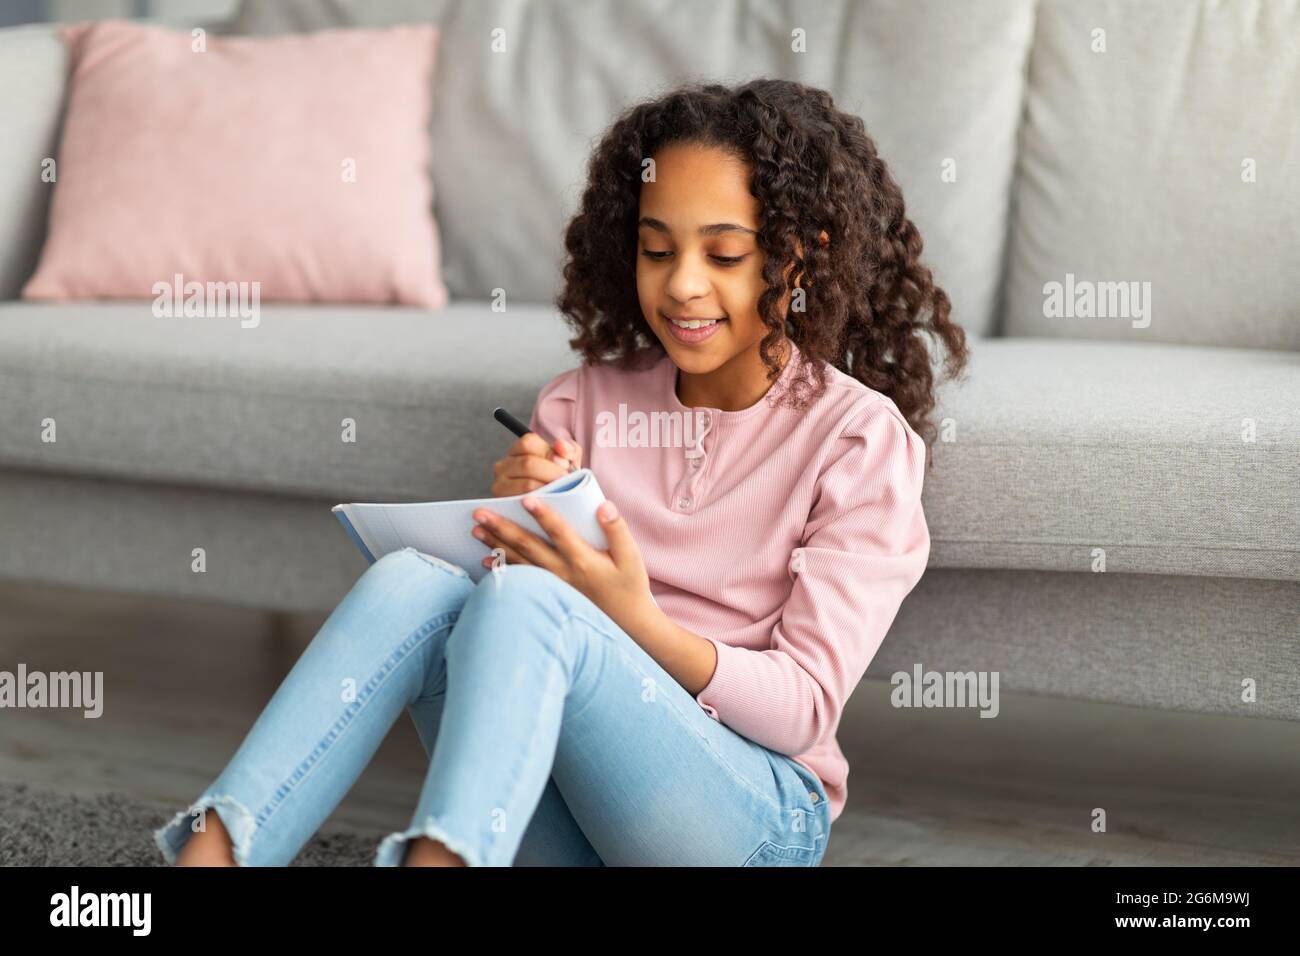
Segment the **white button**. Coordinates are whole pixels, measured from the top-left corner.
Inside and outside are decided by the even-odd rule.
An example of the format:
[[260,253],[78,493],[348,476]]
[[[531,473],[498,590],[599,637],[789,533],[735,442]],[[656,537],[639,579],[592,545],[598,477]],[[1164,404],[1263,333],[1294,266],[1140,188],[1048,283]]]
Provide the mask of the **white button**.
[[809,795],[812,801],[812,802],[816,803],[819,799],[819,794],[815,791],[810,791]]
[[678,506],[681,508],[689,508],[691,504],[690,499],[686,498],[680,498],[678,501]]

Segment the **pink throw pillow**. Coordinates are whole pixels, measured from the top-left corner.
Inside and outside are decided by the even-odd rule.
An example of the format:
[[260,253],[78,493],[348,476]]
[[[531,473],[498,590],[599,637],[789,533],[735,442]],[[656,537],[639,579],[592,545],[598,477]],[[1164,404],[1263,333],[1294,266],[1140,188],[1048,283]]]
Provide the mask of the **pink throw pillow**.
[[261,300],[393,303],[441,309],[449,297],[441,278],[438,234],[432,213],[428,127],[438,30],[432,23],[377,29],[332,29],[310,34],[273,37],[206,37],[203,52],[191,34],[116,19],[62,27],[71,62],[70,90],[59,152],[47,239],[36,271],[21,293],[25,299],[153,298],[157,282],[259,282]]

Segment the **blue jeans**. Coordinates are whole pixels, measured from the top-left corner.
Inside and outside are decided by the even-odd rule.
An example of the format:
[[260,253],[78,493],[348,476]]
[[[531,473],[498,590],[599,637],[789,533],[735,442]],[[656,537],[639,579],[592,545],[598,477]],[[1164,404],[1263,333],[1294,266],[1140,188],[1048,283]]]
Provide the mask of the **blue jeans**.
[[401,866],[408,841],[422,835],[441,842],[472,866],[599,866],[604,865],[817,866],[824,856],[830,829],[830,807],[821,781],[795,760],[757,744],[708,716],[693,697],[589,599],[546,569],[512,564],[474,583],[462,568],[407,548],[386,555],[366,570],[303,652],[222,772],[192,806],[153,834],[169,864],[212,807],[230,835],[237,865],[287,865],[341,802],[405,708],[431,761],[409,829],[379,843],[374,865]]

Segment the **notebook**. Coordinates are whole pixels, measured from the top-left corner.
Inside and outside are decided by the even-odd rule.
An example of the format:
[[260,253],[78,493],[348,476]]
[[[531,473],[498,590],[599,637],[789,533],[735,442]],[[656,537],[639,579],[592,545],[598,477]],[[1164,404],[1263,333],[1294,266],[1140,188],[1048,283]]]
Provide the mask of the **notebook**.
[[[331,509],[369,563],[391,552],[409,547],[459,566],[477,583],[491,570],[480,562],[492,552],[488,545],[475,539],[470,532],[478,524],[471,515],[482,506],[524,527],[545,540],[551,540],[521,504],[525,494],[513,496],[436,502],[386,504],[366,503],[338,504]],[[605,499],[593,472],[584,467],[527,494],[542,497],[585,540],[598,550],[607,550],[609,544],[594,512]]]

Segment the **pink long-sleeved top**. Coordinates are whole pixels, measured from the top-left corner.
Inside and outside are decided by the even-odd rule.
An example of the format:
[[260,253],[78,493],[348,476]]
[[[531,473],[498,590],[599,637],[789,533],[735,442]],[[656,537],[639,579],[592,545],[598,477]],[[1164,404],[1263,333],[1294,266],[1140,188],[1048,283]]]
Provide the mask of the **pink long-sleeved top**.
[[828,365],[826,391],[802,412],[771,406],[803,360],[797,346],[776,383],[755,405],[739,411],[686,407],[677,396],[677,368],[667,354],[646,349],[636,370],[586,364],[557,375],[539,392],[530,427],[551,441],[566,437],[579,443],[606,496],[619,507],[643,556],[655,601],[672,621],[716,645],[717,669],[695,700],[709,715],[742,735],[807,767],[823,782],[835,820],[845,807],[849,767],[835,737],[843,708],[874,657],[903,600],[924,573],[931,543],[921,503],[925,445],[889,398]]

